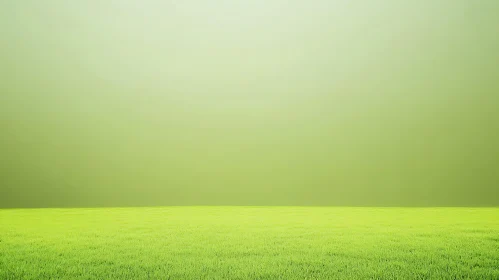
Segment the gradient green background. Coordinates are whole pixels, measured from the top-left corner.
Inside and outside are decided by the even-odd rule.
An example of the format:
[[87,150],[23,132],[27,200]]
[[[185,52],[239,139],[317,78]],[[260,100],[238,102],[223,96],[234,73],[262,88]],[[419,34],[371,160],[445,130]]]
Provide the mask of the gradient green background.
[[64,1],[4,0],[0,7],[0,207],[49,207],[165,205],[345,205],[413,206],[466,205],[472,206],[499,205],[499,1],[335,1],[323,0],[301,1],[264,0],[206,1]]

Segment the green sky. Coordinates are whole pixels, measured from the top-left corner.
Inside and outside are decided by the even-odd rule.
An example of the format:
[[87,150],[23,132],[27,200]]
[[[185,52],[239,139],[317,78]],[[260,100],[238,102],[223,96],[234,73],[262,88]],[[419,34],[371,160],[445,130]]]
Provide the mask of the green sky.
[[327,0],[293,1],[274,0],[92,1],[19,0],[0,2],[0,207],[50,207],[158,205],[361,205],[398,206],[499,205],[499,0],[470,1],[335,1]]

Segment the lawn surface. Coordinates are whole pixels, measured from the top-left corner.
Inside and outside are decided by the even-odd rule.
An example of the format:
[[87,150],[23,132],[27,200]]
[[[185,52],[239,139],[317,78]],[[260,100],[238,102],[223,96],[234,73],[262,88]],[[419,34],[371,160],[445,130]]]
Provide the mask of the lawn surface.
[[350,208],[328,207],[158,207],[152,208],[50,209],[24,209],[0,210],[0,279],[396,279],[499,279],[499,208]]

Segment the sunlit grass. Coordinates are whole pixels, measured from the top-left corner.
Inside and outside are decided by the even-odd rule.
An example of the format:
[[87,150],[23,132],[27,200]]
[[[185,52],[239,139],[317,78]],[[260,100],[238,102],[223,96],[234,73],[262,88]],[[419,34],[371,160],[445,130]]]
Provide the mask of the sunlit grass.
[[364,279],[369,278],[396,279],[499,279],[499,208],[347,208],[325,207],[158,207],[152,208],[50,209],[32,209],[0,210],[0,279],[245,279]]

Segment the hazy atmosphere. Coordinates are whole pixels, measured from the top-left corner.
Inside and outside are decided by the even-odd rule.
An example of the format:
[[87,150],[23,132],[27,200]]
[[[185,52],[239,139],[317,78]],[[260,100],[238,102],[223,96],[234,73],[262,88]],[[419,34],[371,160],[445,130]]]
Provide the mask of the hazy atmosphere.
[[499,1],[335,1],[323,0],[301,1],[265,0],[247,1],[158,1],[40,1],[21,0],[0,2],[0,208],[15,207],[149,206],[160,205],[330,205],[353,206],[499,206]]

